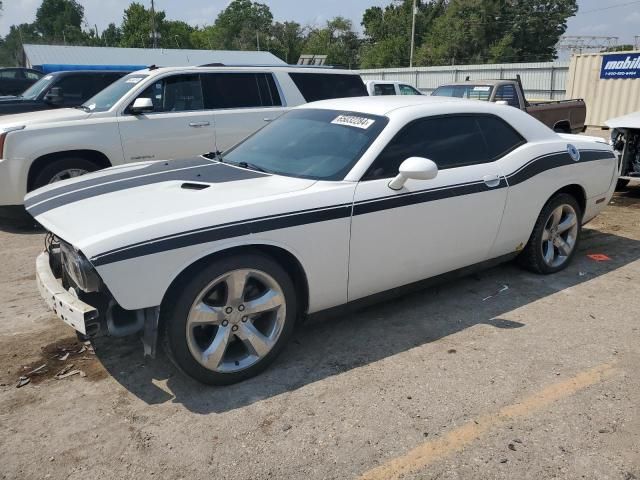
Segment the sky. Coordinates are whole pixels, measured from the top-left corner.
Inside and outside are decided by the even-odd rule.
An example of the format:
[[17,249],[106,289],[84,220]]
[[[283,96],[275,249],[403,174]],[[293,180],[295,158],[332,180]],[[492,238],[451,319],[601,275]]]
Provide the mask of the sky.
[[[640,1],[624,0],[578,0],[579,8],[578,15],[570,20],[567,35],[619,36],[621,43],[634,43],[634,35],[640,35]],[[321,25],[328,19],[340,15],[352,19],[355,27],[361,29],[360,24],[364,10],[373,5],[383,6],[389,4],[390,0],[259,0],[269,6],[276,20],[294,20],[304,25]],[[205,25],[213,23],[218,13],[228,4],[230,0],[155,0],[157,10],[165,10],[169,19],[183,20],[193,25]],[[85,8],[86,21],[92,28],[95,24],[101,31],[111,22],[120,24],[124,10],[132,0],[78,0]],[[4,11],[0,20],[0,35],[5,35],[12,24],[32,22],[41,0],[4,0]],[[150,0],[136,0],[150,7]]]

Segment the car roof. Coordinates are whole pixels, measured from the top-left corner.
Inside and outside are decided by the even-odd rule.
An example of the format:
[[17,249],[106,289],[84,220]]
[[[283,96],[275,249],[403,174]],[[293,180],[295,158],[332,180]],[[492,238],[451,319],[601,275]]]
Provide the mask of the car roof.
[[470,100],[448,97],[443,97],[398,95],[396,96],[374,96],[342,98],[315,102],[299,106],[298,109],[307,108],[315,108],[333,110],[351,111],[375,115],[384,116],[395,110],[403,108],[419,106],[433,106],[445,104],[454,104],[459,105],[465,103],[474,110],[482,109],[482,105],[477,104],[486,103],[475,100]]
[[279,72],[281,71],[295,73],[306,73],[343,74],[360,75],[356,71],[341,69],[336,69],[328,67],[306,67],[286,65],[281,66],[277,65],[250,65],[234,66],[230,65],[228,66],[193,66],[171,67],[157,67],[153,66],[136,72],[137,73],[146,73],[154,75],[162,73],[183,72],[215,72],[244,71],[251,72],[256,70],[261,71],[268,71]]
[[372,84],[394,84],[392,85],[399,84],[407,84],[407,82],[396,81],[388,80],[366,80],[365,82],[367,85]]

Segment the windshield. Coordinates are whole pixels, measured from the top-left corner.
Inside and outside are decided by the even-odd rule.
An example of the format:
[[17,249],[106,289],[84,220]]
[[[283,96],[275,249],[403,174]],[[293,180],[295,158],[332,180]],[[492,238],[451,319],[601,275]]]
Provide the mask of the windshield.
[[310,109],[302,109],[289,112],[256,133],[223,155],[223,161],[282,175],[320,180],[342,180],[388,123],[388,118],[360,113],[330,110]]
[[20,95],[23,98],[30,100],[34,100],[50,87],[54,83],[55,79],[53,75],[46,75],[38,80]]
[[98,93],[93,97],[85,102],[82,106],[87,110],[91,112],[102,112],[107,111],[112,107],[127,93],[141,81],[149,76],[148,75],[140,74],[130,74],[119,79]]
[[437,88],[432,94],[432,96],[440,96],[462,98],[489,101],[493,87],[486,85],[475,85],[471,84],[469,85],[448,85]]

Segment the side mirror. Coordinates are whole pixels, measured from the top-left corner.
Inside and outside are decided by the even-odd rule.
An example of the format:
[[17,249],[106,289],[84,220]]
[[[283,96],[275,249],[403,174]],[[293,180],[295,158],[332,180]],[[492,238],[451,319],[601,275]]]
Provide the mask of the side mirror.
[[45,102],[55,106],[61,106],[64,102],[64,97],[63,92],[61,87],[52,87],[46,95],[45,94],[44,100]]
[[152,101],[150,98],[146,98],[138,97],[129,109],[132,114],[137,115],[142,114],[146,112],[150,112],[154,110],[154,106]]
[[400,166],[399,173],[388,185],[392,190],[400,190],[404,185],[408,179],[423,180],[430,180],[435,178],[438,174],[438,168],[435,162],[425,158],[417,157],[411,157],[404,161]]

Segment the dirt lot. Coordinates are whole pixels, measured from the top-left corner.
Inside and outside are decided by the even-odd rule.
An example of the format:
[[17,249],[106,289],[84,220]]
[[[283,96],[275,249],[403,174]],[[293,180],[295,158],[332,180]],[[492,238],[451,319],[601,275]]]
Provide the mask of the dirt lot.
[[[43,234],[0,231],[3,255],[0,273],[0,477],[4,479],[139,479],[143,478],[228,479],[390,479],[640,479],[640,244],[640,185],[614,198],[613,204],[585,230],[578,257],[569,270],[551,277],[534,276],[510,264],[344,317],[299,328],[294,341],[265,375],[228,388],[206,388],[178,374],[164,358],[145,361],[139,341],[105,339],[95,342],[95,354],[75,342],[74,333],[45,310],[34,285],[34,258],[43,245]],[[57,380],[54,375],[70,364],[84,373]],[[15,388],[20,376],[44,364],[28,385]],[[611,260],[596,263],[587,254],[606,254]]]

